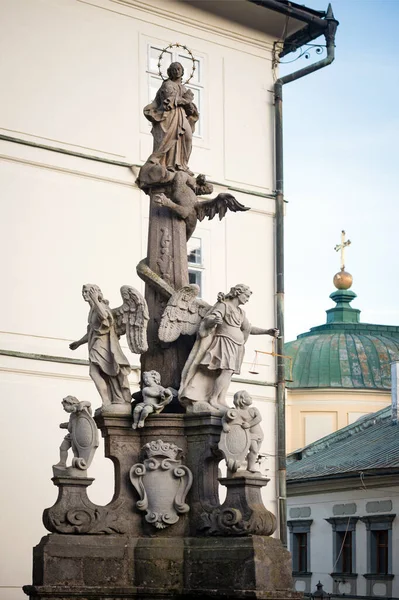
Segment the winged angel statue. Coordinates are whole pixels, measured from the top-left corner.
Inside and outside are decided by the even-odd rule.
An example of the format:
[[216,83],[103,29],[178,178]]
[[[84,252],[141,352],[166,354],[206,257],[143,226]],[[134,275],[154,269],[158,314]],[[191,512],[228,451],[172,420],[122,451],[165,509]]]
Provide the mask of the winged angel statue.
[[146,352],[148,348],[147,339],[147,325],[149,318],[147,304],[143,296],[135,288],[125,285],[120,288],[123,304],[116,309],[111,309],[100,288],[93,284],[85,284],[82,289],[83,299],[91,305],[88,320],[87,332],[81,339],[70,344],[70,349],[74,350],[87,342],[89,351],[90,375],[101,397],[103,406],[114,404],[131,403],[131,396],[128,378],[131,369],[130,365],[121,348],[119,338],[125,333],[129,348],[133,353],[140,354]]
[[267,329],[251,326],[241,306],[248,301],[252,293],[248,286],[239,284],[230,289],[227,294],[219,293],[216,304],[212,306],[197,298],[200,289],[195,285],[186,286],[171,296],[162,317],[158,334],[161,341],[172,342],[182,335],[192,335],[197,333],[197,338],[183,370],[179,392],[179,399],[182,405],[186,407],[188,412],[210,412],[216,414],[224,414],[228,409],[225,398],[233,373],[239,374],[244,356],[244,347],[249,335],[269,335],[276,338],[280,332],[276,329]]

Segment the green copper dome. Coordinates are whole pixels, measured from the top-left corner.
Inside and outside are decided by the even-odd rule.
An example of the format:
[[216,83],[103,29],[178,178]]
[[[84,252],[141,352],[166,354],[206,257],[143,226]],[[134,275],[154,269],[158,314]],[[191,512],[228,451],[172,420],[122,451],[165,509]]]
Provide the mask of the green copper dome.
[[357,296],[350,289],[334,291],[330,296],[336,303],[335,307],[327,311],[327,324],[311,328],[309,332],[299,335],[297,340],[285,344],[285,354],[292,357],[292,369],[290,374],[289,360],[287,360],[287,379],[293,379],[287,384],[289,388],[345,388],[389,390],[391,386],[390,363],[395,360],[399,360],[399,327],[360,323],[360,310],[351,308],[350,303]]

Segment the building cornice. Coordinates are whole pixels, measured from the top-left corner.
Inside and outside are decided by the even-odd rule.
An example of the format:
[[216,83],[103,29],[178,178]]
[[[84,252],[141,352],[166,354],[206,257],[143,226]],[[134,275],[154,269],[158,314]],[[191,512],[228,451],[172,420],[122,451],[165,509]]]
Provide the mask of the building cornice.
[[[331,492],[339,492],[349,490],[357,490],[362,487],[362,480],[359,472],[343,476],[342,474],[335,476],[308,478],[301,481],[293,481],[287,480],[287,496],[292,497],[319,494],[325,494]],[[367,488],[389,487],[394,485],[397,486],[399,469],[395,469],[388,473],[371,473],[363,472],[363,483],[365,480]]]
[[138,11],[146,16],[145,21],[158,24],[153,18],[162,20],[165,26],[165,21],[173,22],[175,24],[183,25],[202,33],[201,38],[203,40],[203,33],[206,32],[232,42],[228,45],[234,46],[234,42],[240,42],[250,47],[261,49],[266,51],[272,53],[273,49],[273,41],[258,38],[253,35],[247,35],[225,27],[218,26],[214,24],[177,13],[165,7],[166,2],[161,7],[152,2],[146,3],[141,0],[108,0],[109,7],[107,8],[98,2],[86,0],[78,0],[79,2],[120,14],[129,17],[134,16],[117,10],[117,6]]

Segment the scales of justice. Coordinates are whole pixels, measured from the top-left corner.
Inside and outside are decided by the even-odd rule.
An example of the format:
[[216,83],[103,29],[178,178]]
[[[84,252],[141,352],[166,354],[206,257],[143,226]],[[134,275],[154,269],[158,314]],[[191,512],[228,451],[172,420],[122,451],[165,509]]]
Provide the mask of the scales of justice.
[[[87,343],[91,377],[102,401],[93,418],[90,403],[68,395],[61,403],[70,420],[59,426],[67,432],[60,445],[59,460],[53,467],[53,484],[59,488],[56,503],[44,511],[43,521],[50,534],[44,537],[33,551],[33,585],[23,586],[29,598],[118,600],[128,598],[188,598],[208,595],[217,598],[298,598],[302,595],[292,590],[290,554],[273,535],[277,519],[263,504],[261,490],[270,481],[259,472],[258,456],[263,438],[260,414],[245,389],[234,394],[233,406],[228,406],[226,396],[233,373],[239,373],[249,335],[277,336],[279,331],[250,325],[243,308],[253,292],[241,282],[208,302],[198,297],[199,289],[188,280],[187,243],[199,220],[249,210],[228,193],[203,201],[200,196],[212,194],[213,188],[202,174],[195,176],[189,166],[193,134],[199,115],[181,63],[173,62],[164,74],[161,69],[163,53],[172,46],[182,47],[195,60],[188,48],[173,43],[161,53],[158,66],[163,81],[153,101],[144,108],[144,115],[152,123],[153,151],[140,171],[136,183],[151,199],[147,256],[137,266],[137,273],[145,281],[145,297],[128,284],[121,287],[122,304],[113,310],[96,284],[83,284],[82,296],[89,305],[87,332],[69,347],[73,350]],[[92,504],[86,492],[93,480],[87,473],[98,444],[98,428],[105,440],[105,455],[113,461],[115,474],[114,497],[107,506]],[[130,350],[141,355],[141,390],[131,396],[128,379],[130,366],[118,340],[125,334]],[[226,499],[221,504],[218,492],[219,483],[227,488]],[[218,464],[226,462],[227,474],[221,478]],[[69,451],[73,454],[71,465],[67,466]]]

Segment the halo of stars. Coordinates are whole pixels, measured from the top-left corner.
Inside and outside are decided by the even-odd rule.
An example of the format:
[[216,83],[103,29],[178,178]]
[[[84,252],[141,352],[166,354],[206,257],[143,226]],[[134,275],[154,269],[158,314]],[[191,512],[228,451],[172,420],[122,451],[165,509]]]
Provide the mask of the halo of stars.
[[173,43],[168,45],[168,46],[164,48],[159,56],[157,65],[158,67],[158,73],[164,82],[167,78],[163,74],[161,70],[162,62],[163,55],[170,49],[175,48],[180,48],[186,51],[192,61],[193,65],[190,76],[182,84],[187,84],[193,77],[195,73],[196,69],[195,62],[195,58],[193,54],[190,49],[186,46],[178,43]]

